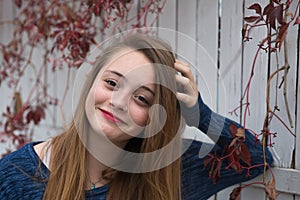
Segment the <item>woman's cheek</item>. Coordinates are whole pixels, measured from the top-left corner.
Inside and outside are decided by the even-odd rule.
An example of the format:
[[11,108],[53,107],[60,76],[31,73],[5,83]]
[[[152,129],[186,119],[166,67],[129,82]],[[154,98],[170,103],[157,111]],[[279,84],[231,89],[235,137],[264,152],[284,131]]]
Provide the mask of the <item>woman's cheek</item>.
[[139,126],[145,127],[147,124],[149,116],[148,114],[149,108],[142,108],[136,105],[137,106],[135,106],[131,109],[130,110],[130,115],[134,123]]
[[91,94],[95,104],[102,103],[108,98],[108,94],[107,90],[102,86],[104,85],[98,84],[92,88],[92,90]]

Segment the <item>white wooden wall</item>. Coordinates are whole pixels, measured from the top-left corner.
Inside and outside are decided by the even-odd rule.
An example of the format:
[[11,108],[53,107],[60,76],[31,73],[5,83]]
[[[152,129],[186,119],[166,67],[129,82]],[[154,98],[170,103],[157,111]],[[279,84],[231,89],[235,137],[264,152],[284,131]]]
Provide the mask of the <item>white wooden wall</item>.
[[[201,72],[198,78],[199,82],[199,88],[206,102],[214,109],[220,113],[237,121],[243,122],[243,117],[227,114],[238,105],[249,78],[253,59],[259,42],[265,36],[264,29],[253,30],[252,35],[254,39],[243,45],[241,32],[243,25],[243,16],[248,16],[253,13],[246,9],[252,4],[257,2],[266,5],[269,1],[257,0],[225,0],[221,1],[215,0],[170,0],[164,9],[164,13],[159,18],[159,27],[169,28],[179,32],[176,37],[171,39],[179,55],[182,55]],[[271,124],[271,131],[278,131],[278,137],[274,139],[275,144],[272,150],[275,157],[276,168],[273,170],[275,174],[278,192],[278,199],[300,199],[300,162],[299,139],[294,137],[275,119]],[[259,133],[263,126],[263,121],[266,109],[265,98],[266,93],[267,77],[268,55],[264,53],[260,53],[257,61],[257,65],[250,92],[251,115],[247,117],[247,122],[246,126]],[[288,77],[288,98],[293,120],[294,132],[299,135],[300,131],[299,126],[299,120],[296,115],[299,114],[299,96],[300,86],[296,79],[299,75],[299,66],[297,66],[297,60],[299,63],[299,42],[297,45],[299,30],[298,26],[291,27],[287,36],[289,59],[291,67]],[[242,199],[266,199],[263,188],[253,187],[243,190],[242,195]],[[285,106],[281,89],[279,92],[278,104],[281,110],[278,114],[284,121],[288,123],[285,110]],[[233,187],[221,192],[210,199],[227,199]],[[196,44],[188,43],[178,36],[181,33],[188,35],[191,39],[195,40]],[[276,68],[275,59],[271,59],[272,72]],[[279,57],[280,63],[278,65],[283,66],[283,50]],[[211,60],[205,60],[203,52],[203,47]],[[296,163],[295,169],[291,169],[291,164],[293,158]],[[291,9],[295,8],[296,4],[292,4]],[[274,98],[274,92],[270,95]],[[295,155],[292,153],[295,149]],[[220,48],[218,52],[218,44]],[[261,180],[260,176],[257,180]]]
[[[250,74],[251,66],[258,43],[264,36],[263,30],[256,30],[252,31],[253,40],[243,45],[241,33],[243,22],[243,17],[251,14],[246,8],[255,2],[259,2],[264,6],[268,1],[263,0],[168,0],[162,15],[158,18],[157,26],[165,29],[158,32],[159,36],[168,40],[178,54],[196,68],[194,71],[197,76],[198,85],[204,99],[211,108],[224,115],[242,123],[243,118],[239,116],[232,116],[227,113],[238,105]],[[276,119],[272,121],[271,130],[278,132],[273,151],[276,167],[274,171],[276,178],[279,200],[300,200],[300,139],[293,137]],[[291,68],[288,75],[288,98],[293,120],[293,130],[296,135],[300,135],[300,110],[300,84],[298,80],[300,76],[299,57],[299,26],[291,26],[287,38],[290,64]],[[247,127],[259,133],[263,125],[264,114],[266,109],[265,100],[265,90],[267,79],[267,70],[268,56],[264,53],[260,53],[258,59],[254,79],[252,84],[250,103],[251,116],[247,116]],[[48,137],[59,132],[61,125],[61,116],[59,106],[49,109],[47,119],[36,131],[34,140],[43,140]],[[65,71],[50,76],[49,85],[51,93],[58,98],[62,98],[65,87]],[[16,12],[10,0],[1,0],[0,5],[0,15],[2,21],[12,19]],[[242,200],[265,199],[263,188],[253,187],[242,191]],[[2,112],[12,94],[10,89],[0,86],[0,108]],[[0,26],[0,42],[7,41],[11,38],[11,25]],[[278,114],[288,123],[282,94],[279,94],[278,104],[281,110]],[[228,188],[210,199],[228,199],[232,188]],[[71,104],[65,102],[64,109],[67,120],[71,118],[70,114]],[[30,80],[23,80],[22,91],[29,91]],[[77,72],[71,70],[71,86]],[[272,70],[276,68],[274,58],[271,62]],[[291,161],[295,159],[295,168],[291,169]],[[0,144],[0,151],[4,151],[5,145]],[[279,59],[282,66],[283,58],[282,52]],[[71,99],[71,94],[68,95],[67,99]],[[26,93],[23,98],[26,99]],[[282,93],[282,89],[278,91]]]

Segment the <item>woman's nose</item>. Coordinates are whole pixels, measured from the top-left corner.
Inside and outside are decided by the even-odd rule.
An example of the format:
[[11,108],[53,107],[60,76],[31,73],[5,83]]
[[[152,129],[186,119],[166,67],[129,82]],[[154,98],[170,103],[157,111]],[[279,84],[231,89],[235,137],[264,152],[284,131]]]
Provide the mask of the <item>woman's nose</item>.
[[113,92],[110,101],[110,105],[115,109],[121,110],[123,111],[127,111],[128,107],[129,100],[131,96],[130,92],[129,92],[122,90],[118,90]]

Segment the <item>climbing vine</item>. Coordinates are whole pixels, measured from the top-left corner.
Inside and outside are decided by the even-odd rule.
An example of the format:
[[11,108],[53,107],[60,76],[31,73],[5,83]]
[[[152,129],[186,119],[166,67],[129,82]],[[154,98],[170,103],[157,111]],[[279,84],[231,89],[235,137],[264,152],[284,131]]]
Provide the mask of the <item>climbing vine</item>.
[[[11,141],[12,147],[5,152],[8,153],[12,150],[20,147],[32,140],[34,126],[39,125],[46,117],[47,110],[51,106],[59,106],[62,108],[68,87],[67,86],[65,93],[62,98],[52,97],[48,90],[49,78],[49,72],[54,73],[61,73],[59,69],[67,68],[68,72],[65,78],[68,86],[70,70],[80,68],[92,46],[98,45],[101,41],[101,36],[109,36],[122,31],[140,27],[149,27],[154,26],[167,0],[155,1],[149,0],[138,2],[138,8],[134,1],[128,0],[72,0],[68,1],[58,0],[15,0],[14,5],[17,10],[17,15],[10,21],[0,21],[0,27],[11,23],[14,27],[11,40],[0,43],[1,50],[0,51],[1,60],[0,75],[0,86],[6,85],[13,93],[11,101],[7,106],[0,119],[0,133],[1,143]],[[24,75],[29,71],[33,71],[35,77],[31,81],[33,85],[25,101],[23,98],[21,81],[22,82]],[[42,58],[39,62],[33,57],[36,52],[42,53]]]
[[[262,182],[257,182],[238,187],[233,190],[229,199],[236,200],[240,199],[240,193],[242,189],[250,185],[259,184],[264,186],[268,199],[273,200],[277,197],[275,176],[266,161],[266,146],[272,147],[274,145],[273,138],[277,136],[277,132],[271,132],[270,127],[271,121],[275,118],[286,128],[287,132],[294,136],[296,136],[292,130],[293,124],[288,101],[286,94],[287,94],[288,73],[290,68],[296,66],[290,66],[288,58],[288,52],[286,36],[288,31],[291,26],[299,25],[300,23],[299,9],[300,1],[288,0],[284,2],[279,0],[270,0],[268,4],[263,7],[260,3],[255,3],[249,6],[248,9],[254,11],[254,15],[244,17],[245,22],[242,32],[244,42],[252,42],[251,31],[254,29],[264,28],[266,33],[265,37],[261,38],[252,63],[250,76],[241,99],[241,105],[232,111],[231,112],[232,114],[242,107],[244,107],[243,116],[243,124],[245,128],[247,117],[250,112],[250,93],[254,75],[257,64],[257,60],[259,53],[263,52],[267,53],[270,57],[275,57],[277,68],[274,72],[271,71],[268,77],[266,92],[266,107],[267,107],[261,132],[257,133],[249,129],[254,134],[256,138],[262,137],[262,141],[264,158],[264,174]],[[277,104],[277,89],[283,87],[284,104],[288,119],[288,123],[281,119],[277,113],[280,111]],[[272,78],[278,77],[281,72],[283,73],[283,78],[281,83],[276,82],[275,89],[276,89],[275,104],[272,108],[270,94]],[[284,51],[284,65],[279,67],[278,55],[280,51]],[[270,169],[272,176],[268,182],[266,179],[266,169]],[[295,4],[294,10],[290,10],[290,8],[293,3]]]

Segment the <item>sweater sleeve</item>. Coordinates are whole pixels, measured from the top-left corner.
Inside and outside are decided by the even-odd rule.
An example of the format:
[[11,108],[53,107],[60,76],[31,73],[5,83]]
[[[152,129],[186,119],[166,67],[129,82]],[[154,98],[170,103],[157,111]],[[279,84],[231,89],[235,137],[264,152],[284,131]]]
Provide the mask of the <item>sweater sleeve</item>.
[[[203,101],[200,94],[198,96],[198,102],[191,108],[184,110],[183,114],[186,121],[188,125],[197,127],[201,131],[206,134],[216,143],[215,147],[218,148],[218,147],[223,148],[230,144],[233,138],[230,132],[230,125],[232,124],[238,128],[244,129],[240,124],[219,114],[212,111]],[[245,128],[245,141],[244,142],[251,151],[251,153],[262,153],[262,147],[253,134],[252,134]],[[270,165],[272,164],[273,160],[272,156],[268,149],[266,151],[267,160]],[[209,144],[210,150],[208,151],[203,151],[208,153],[212,150]],[[202,149],[208,145],[202,144]]]
[[[263,165],[249,169],[244,168],[238,172],[231,167],[228,167],[230,163],[225,158],[222,163],[220,173],[220,179],[215,183],[209,175],[209,167],[204,167],[204,163],[207,158],[209,153],[216,154],[221,157],[224,155],[224,150],[231,142],[233,138],[229,128],[232,124],[239,128],[243,128],[241,125],[234,121],[224,117],[214,112],[204,103],[199,93],[198,104],[189,109],[189,114],[185,118],[188,125],[195,126],[210,137],[215,143],[214,145],[193,141],[183,157],[183,195],[184,199],[207,199],[212,195],[225,188],[235,184],[250,180],[263,173],[264,167]],[[251,157],[251,166],[262,164],[264,163],[264,159],[262,151],[262,146],[252,134],[247,130],[245,130],[245,138],[244,143],[248,149]],[[269,166],[274,162],[270,152],[266,147],[266,159]],[[242,166],[248,166],[242,161],[240,161]]]

